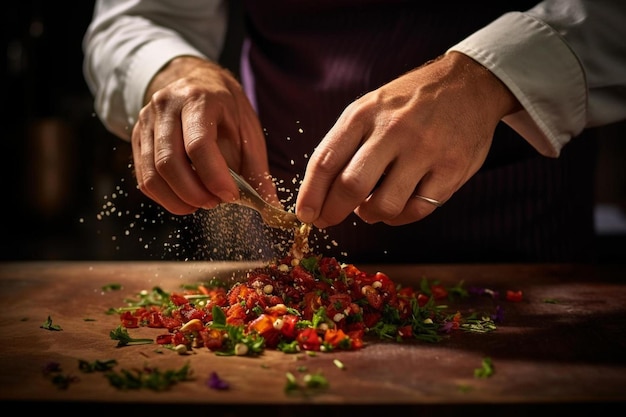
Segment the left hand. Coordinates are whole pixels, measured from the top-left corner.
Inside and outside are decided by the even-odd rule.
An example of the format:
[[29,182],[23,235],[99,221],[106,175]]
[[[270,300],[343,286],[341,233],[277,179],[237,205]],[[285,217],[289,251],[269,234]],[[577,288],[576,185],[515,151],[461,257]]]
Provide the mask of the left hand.
[[416,69],[361,97],[349,105],[314,151],[308,164],[296,203],[296,213],[301,221],[323,228],[340,223],[353,211],[367,223],[383,222],[390,225],[402,225],[420,220],[434,211],[436,206],[415,197],[416,193],[445,203],[481,167],[488,153],[496,126],[504,116],[520,109],[517,99],[498,78],[477,62],[460,53],[452,52]]

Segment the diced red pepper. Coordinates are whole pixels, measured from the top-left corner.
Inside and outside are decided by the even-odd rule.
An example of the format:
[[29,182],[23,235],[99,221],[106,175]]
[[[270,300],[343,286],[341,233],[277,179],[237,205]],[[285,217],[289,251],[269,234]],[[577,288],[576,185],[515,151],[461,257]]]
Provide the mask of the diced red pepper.
[[521,290],[515,291],[511,290],[507,290],[506,293],[506,300],[512,302],[518,302],[522,301],[523,295]]
[[432,295],[435,300],[440,300],[444,299],[448,297],[448,292],[446,288],[442,285],[438,284],[433,284],[430,288]]
[[315,351],[320,351],[322,340],[315,329],[311,328],[305,328],[299,332],[296,339],[299,345],[302,350]]
[[295,340],[297,334],[297,330],[296,325],[298,321],[298,317],[292,314],[286,314],[282,316],[282,320],[283,324],[280,330],[285,337],[290,340]]

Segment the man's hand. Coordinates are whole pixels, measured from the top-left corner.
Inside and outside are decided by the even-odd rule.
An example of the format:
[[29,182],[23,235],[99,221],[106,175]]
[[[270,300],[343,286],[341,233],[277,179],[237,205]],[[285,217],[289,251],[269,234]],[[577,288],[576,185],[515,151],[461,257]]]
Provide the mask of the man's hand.
[[258,117],[237,80],[226,70],[213,63],[194,57],[181,57],[173,60],[152,80],[146,95],[146,102],[133,129],[131,138],[135,173],[139,189],[145,194],[172,213],[182,215],[191,213],[200,208],[210,209],[222,202],[231,202],[239,198],[238,190],[227,168],[232,168],[253,184],[268,201],[277,202],[276,191],[269,175],[265,140]]
[[337,224],[342,221],[353,211],[367,223],[383,222],[390,225],[401,225],[420,220],[436,210],[435,205],[414,196],[419,195],[442,202],[447,201],[481,167],[488,153],[496,126],[502,117],[519,109],[519,104],[511,92],[492,74],[482,66],[463,54],[452,52],[406,74],[358,99],[349,105],[312,154],[296,201],[296,213],[301,221],[323,228]]

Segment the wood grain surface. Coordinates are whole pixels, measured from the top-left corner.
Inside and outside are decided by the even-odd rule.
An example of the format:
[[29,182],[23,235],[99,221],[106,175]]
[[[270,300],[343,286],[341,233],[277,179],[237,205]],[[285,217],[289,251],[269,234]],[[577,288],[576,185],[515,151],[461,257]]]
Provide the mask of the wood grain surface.
[[[437,344],[371,341],[360,351],[290,355],[268,350],[260,357],[222,357],[202,348],[183,356],[151,344],[118,348],[108,333],[119,324],[118,316],[105,314],[109,308],[123,306],[123,299],[158,285],[170,292],[185,284],[205,281],[215,276],[228,280],[257,264],[223,262],[84,262],[20,262],[0,264],[0,335],[4,343],[0,353],[0,400],[27,408],[36,404],[84,412],[134,410],[133,415],[171,413],[181,407],[196,408],[206,415],[247,415],[272,406],[270,413],[286,415],[372,413],[380,407],[405,406],[428,415],[454,414],[472,407],[511,414],[532,412],[533,407],[570,407],[574,411],[610,404],[621,406],[626,399],[626,268],[577,265],[360,265],[364,271],[386,273],[396,282],[417,285],[423,276],[452,286],[463,280],[464,287],[485,287],[500,291],[523,290],[523,302],[504,304],[504,320],[494,332],[485,334],[455,333]],[[111,386],[102,373],[80,373],[77,362],[116,359],[119,368],[133,369],[148,366],[165,370],[190,365],[195,380],[181,382],[163,393],[144,390],[121,391]],[[285,393],[287,371],[302,379],[304,373],[320,372],[329,380],[329,388],[305,395],[289,395]],[[58,362],[65,373],[79,378],[66,389],[58,389],[41,371],[48,362]],[[487,297],[473,298],[458,306],[463,311],[492,312],[495,302]],[[473,373],[487,356],[492,359],[496,372],[489,378],[476,378]],[[231,384],[228,391],[215,391],[205,384],[212,371]],[[144,328],[133,331],[133,336],[154,338],[164,330]],[[49,316],[62,331],[45,330],[39,327]],[[121,283],[121,291],[103,291],[104,285]],[[332,360],[339,359],[346,367],[340,370]]]

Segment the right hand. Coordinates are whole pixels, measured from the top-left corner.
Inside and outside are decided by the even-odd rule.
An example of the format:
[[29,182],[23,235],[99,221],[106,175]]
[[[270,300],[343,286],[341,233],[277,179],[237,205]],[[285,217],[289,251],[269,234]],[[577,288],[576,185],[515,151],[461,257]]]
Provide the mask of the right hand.
[[216,64],[194,57],[180,57],[174,59],[153,78],[146,93],[144,106],[133,129],[131,140],[135,173],[139,190],[173,214],[182,215],[193,213],[200,208],[210,209],[222,202],[232,202],[238,199],[239,192],[227,168],[232,168],[252,183],[262,196],[272,203],[278,204],[275,187],[270,177],[265,140],[258,117],[239,83],[230,72]]

